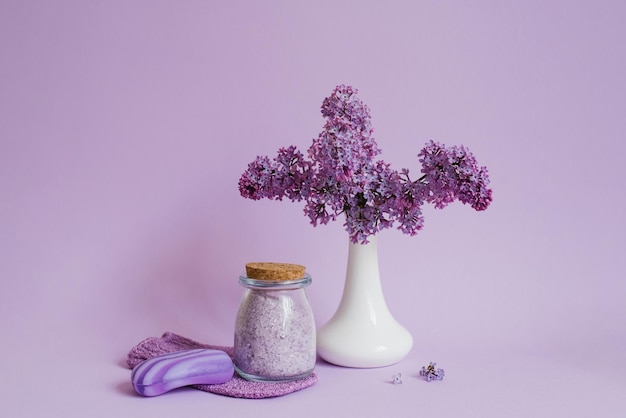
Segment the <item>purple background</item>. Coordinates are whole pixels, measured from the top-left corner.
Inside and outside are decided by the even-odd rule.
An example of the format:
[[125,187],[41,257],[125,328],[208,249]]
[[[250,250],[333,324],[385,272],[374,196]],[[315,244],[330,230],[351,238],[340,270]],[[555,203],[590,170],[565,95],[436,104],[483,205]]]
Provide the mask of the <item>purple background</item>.
[[[292,413],[302,416],[435,416],[468,417],[590,416],[621,417],[626,416],[626,315],[624,177],[626,122],[626,3],[621,1],[370,1],[260,2],[222,1],[0,1],[0,287],[2,395],[4,416],[27,416],[220,416],[234,410],[261,416]],[[270,260],[304,263],[315,280],[308,292],[318,323],[327,321],[340,301],[349,239],[339,223],[313,229],[295,202],[248,201],[238,196],[237,179],[253,158],[292,143],[305,151],[325,123],[318,111],[324,97],[342,82],[357,87],[371,111],[382,156],[395,167],[419,171],[416,154],[428,139],[467,145],[490,170],[495,203],[484,213],[456,203],[442,212],[427,207],[425,229],[415,238],[391,229],[379,234],[380,268],[387,301],[396,318],[412,332],[416,344],[407,359],[389,368],[361,370],[319,365],[317,386],[287,397],[261,401],[236,400],[187,389],[148,400],[134,396],[123,360],[128,349],[143,338],[171,331],[208,343],[231,344],[235,312],[242,292],[236,281],[247,261]],[[427,384],[415,378],[420,367],[432,360],[447,370],[445,381]],[[404,385],[389,384],[396,372],[403,372]]]

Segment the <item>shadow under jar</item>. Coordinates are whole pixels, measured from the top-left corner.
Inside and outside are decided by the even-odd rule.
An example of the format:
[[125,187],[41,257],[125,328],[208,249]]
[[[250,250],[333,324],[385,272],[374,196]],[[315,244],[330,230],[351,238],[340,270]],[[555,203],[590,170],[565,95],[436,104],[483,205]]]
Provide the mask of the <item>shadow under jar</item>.
[[239,308],[236,320],[234,342],[234,362],[237,373],[247,380],[265,382],[290,381],[305,378],[313,372],[316,360],[316,330],[314,317],[304,289],[310,285],[312,280],[309,274],[304,272],[304,267],[298,265],[271,263],[250,263],[246,265],[247,275],[239,277],[239,282],[245,289]]

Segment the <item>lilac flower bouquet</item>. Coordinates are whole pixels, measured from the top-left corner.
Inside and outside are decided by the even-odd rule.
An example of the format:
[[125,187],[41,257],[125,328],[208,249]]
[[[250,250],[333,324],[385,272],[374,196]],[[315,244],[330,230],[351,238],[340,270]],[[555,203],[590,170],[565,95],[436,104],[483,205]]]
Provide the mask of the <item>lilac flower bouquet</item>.
[[353,243],[368,243],[368,237],[394,225],[405,234],[414,235],[422,229],[424,220],[421,208],[423,204],[430,203],[440,209],[457,199],[479,211],[486,209],[492,201],[492,191],[488,188],[489,180],[486,167],[479,167],[473,154],[464,146],[447,147],[431,140],[417,155],[422,166],[420,178],[412,180],[407,169],[393,170],[388,163],[376,158],[381,152],[372,134],[369,109],[357,96],[357,90],[349,86],[340,85],[322,102],[321,113],[327,119],[323,130],[308,149],[307,157],[294,146],[279,149],[276,157],[259,156],[249,164],[239,181],[239,191],[243,197],[255,200],[263,198],[281,200],[285,197],[293,201],[305,201],[304,212],[314,226],[336,220],[339,215],[344,215],[344,226]]

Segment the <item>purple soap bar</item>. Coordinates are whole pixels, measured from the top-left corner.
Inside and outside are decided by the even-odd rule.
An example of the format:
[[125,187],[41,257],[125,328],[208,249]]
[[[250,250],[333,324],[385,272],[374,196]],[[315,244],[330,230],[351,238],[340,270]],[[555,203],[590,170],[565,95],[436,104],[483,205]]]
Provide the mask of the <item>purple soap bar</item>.
[[138,394],[145,396],[156,396],[180,387],[198,384],[219,384],[227,382],[233,377],[234,367],[231,358],[223,351],[211,349],[194,349],[165,354],[145,360],[134,368],[131,375],[131,381]]

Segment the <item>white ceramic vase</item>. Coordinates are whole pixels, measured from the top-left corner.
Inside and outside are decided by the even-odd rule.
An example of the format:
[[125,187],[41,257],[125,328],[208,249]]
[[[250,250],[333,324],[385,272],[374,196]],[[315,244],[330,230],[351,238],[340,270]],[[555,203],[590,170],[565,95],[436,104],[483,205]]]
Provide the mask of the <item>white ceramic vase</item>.
[[388,309],[382,290],[378,264],[377,241],[376,236],[369,236],[369,244],[355,244],[350,242],[346,277],[341,302],[332,319],[318,330],[317,339],[317,351],[320,357],[330,363],[341,366],[357,368],[368,368],[388,366],[399,362],[410,352],[413,342],[411,334],[397,322]]

